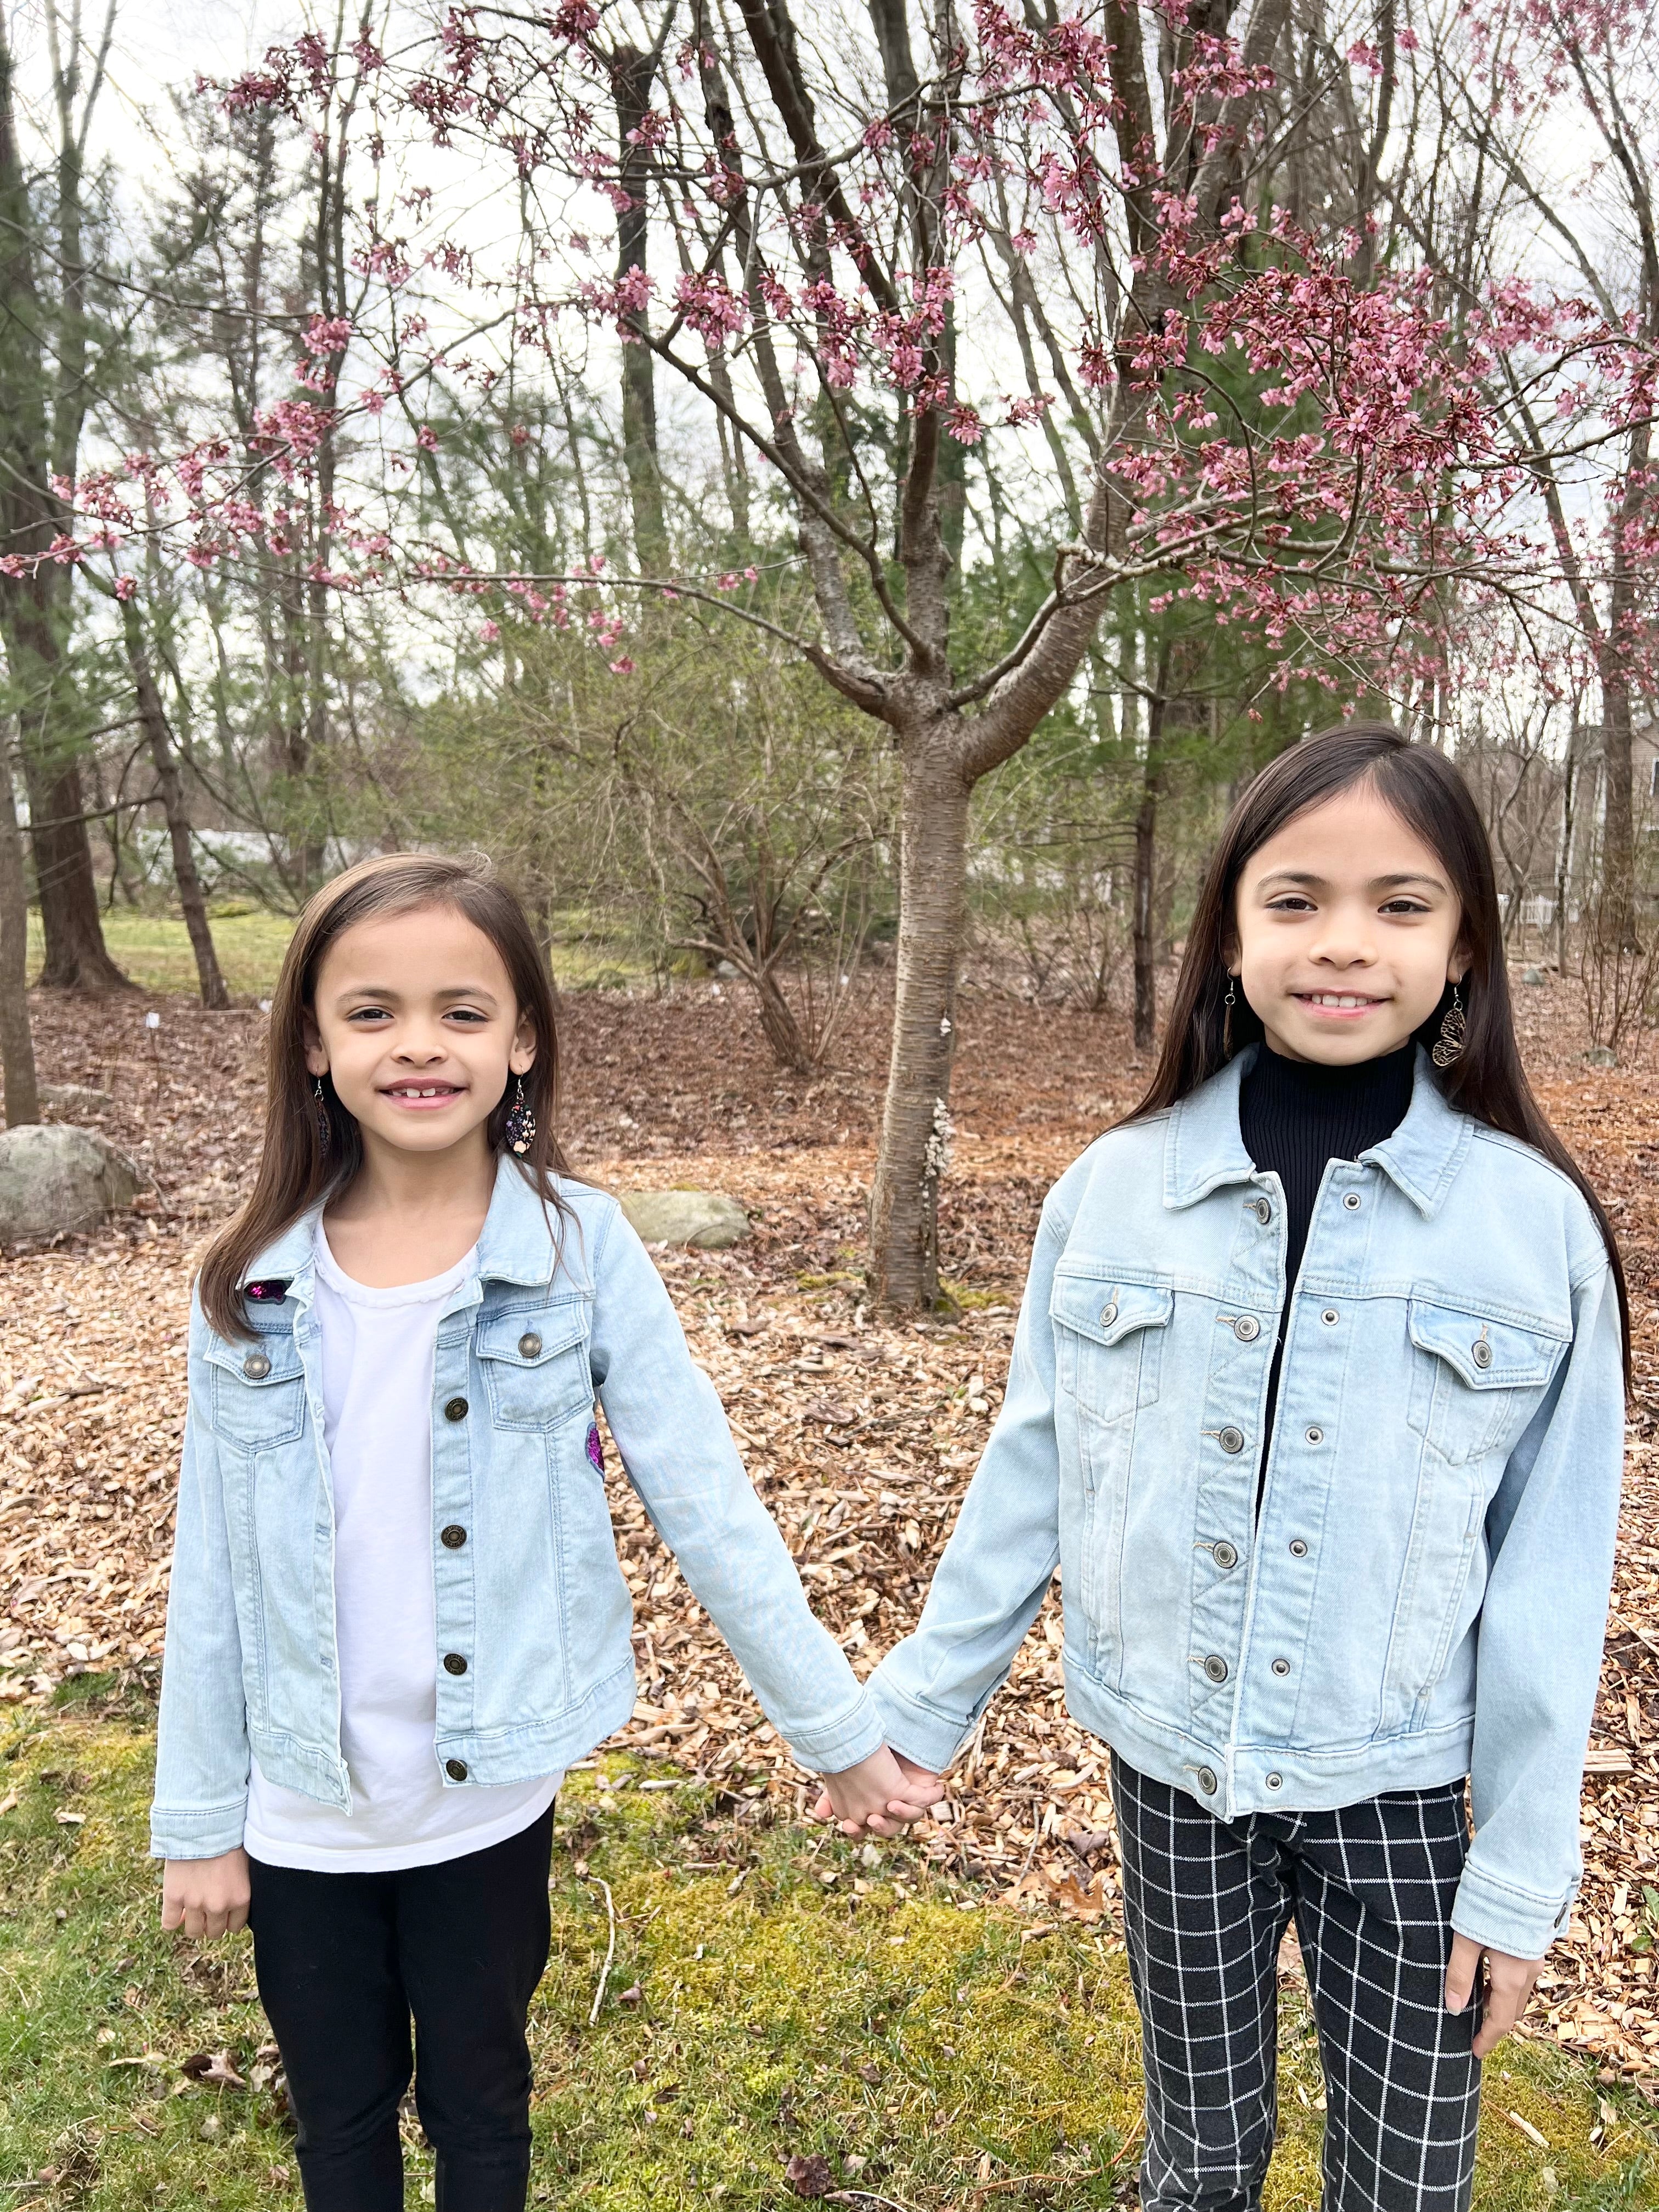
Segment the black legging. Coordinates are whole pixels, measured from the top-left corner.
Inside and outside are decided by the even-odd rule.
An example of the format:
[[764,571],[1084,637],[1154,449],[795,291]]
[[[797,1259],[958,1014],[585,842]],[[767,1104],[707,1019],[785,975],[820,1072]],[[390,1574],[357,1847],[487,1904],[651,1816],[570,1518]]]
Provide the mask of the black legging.
[[290,1869],[251,1861],[251,1917],[258,1990],[282,2054],[298,2125],[297,2153],[307,2212],[403,2212],[404,2193],[398,2109],[414,2072],[416,2110],[435,2150],[438,2212],[523,2212],[529,2179],[531,2066],[525,2030],[528,2005],[550,1954],[548,1882],[554,1809],[550,1807],[520,1833],[487,1849],[430,1866],[363,1875]]

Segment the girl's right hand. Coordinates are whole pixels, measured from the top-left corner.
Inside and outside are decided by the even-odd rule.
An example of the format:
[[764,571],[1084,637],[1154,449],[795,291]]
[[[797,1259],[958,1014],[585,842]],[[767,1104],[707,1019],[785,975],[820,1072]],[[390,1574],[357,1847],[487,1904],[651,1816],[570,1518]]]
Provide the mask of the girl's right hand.
[[945,1784],[937,1772],[918,1765],[900,1752],[894,1754],[903,1779],[903,1790],[888,1803],[890,1815],[907,1823],[926,1818],[948,1794]]
[[198,1941],[211,1940],[246,1925],[251,1893],[246,1853],[240,1847],[210,1859],[165,1862],[161,1924],[164,1929],[181,1929],[187,1936]]

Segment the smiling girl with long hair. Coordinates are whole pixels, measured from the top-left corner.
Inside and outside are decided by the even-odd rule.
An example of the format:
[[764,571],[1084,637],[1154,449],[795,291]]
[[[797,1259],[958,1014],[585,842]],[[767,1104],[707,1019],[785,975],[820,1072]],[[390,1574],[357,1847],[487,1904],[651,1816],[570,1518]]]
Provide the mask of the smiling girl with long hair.
[[1516,1050],[1491,853],[1469,791],[1444,756],[1366,723],[1314,737],[1271,763],[1246,789],[1225,824],[1192,921],[1164,1050],[1145,1101],[1063,1176],[1044,1205],[1003,1407],[914,1635],[890,1653],[869,1684],[911,1776],[904,1809],[922,1808],[1004,1677],[1060,1566],[1069,1710],[1109,1746],[1129,1961],[1143,2023],[1147,2111],[1141,2206],[1242,2212],[1258,2205],[1275,2132],[1276,1956],[1288,1923],[1297,1922],[1327,2079],[1324,2212],[1459,2212],[1471,2202],[1480,2060],[1516,2021],[1577,1888],[1580,1776],[1597,1682],[1620,1494],[1628,1330],[1624,1280],[1607,1216],[1530,1093]]
[[902,1778],[843,1653],[810,1613],[788,1552],[744,1472],[712,1385],[692,1360],[665,1287],[615,1200],[570,1177],[555,1136],[558,1041],[549,975],[520,904],[481,865],[411,854],[366,861],[325,887],[301,915],[271,1008],[265,1146],[250,1200],[206,1255],[191,1317],[187,1419],[167,1626],[151,1848],[165,1862],[162,1923],[204,1937],[251,1923],[258,1989],[284,2059],[310,2212],[401,2212],[399,2106],[412,2073],[443,2212],[512,2212],[525,2203],[531,2147],[526,2011],[548,1955],[552,1805],[562,1771],[629,1718],[635,1699],[630,1606],[606,1504],[596,1396],[646,1508],[796,1755],[823,1772],[838,1818],[878,1826]]

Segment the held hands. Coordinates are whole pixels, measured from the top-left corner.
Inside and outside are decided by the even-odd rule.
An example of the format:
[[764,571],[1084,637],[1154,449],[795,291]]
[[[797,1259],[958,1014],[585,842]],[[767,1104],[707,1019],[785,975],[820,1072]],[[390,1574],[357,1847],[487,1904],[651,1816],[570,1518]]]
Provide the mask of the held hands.
[[164,1929],[181,1929],[192,1940],[211,1940],[246,1925],[250,1893],[248,1863],[245,1851],[240,1848],[218,1856],[202,1860],[168,1861],[165,1863],[161,1923]]
[[1455,2014],[1462,2012],[1478,1985],[1482,1956],[1486,1963],[1483,2022],[1471,2046],[1475,2058],[1485,2058],[1517,2023],[1524,2011],[1543,1960],[1519,1959],[1480,1945],[1463,1935],[1454,1933],[1445,1990],[1446,2008]]
[[854,1837],[866,1833],[894,1836],[908,1823],[921,1819],[947,1794],[941,1778],[885,1747],[848,1771],[823,1777],[824,1790],[812,1810],[817,1820],[835,1820],[844,1836]]

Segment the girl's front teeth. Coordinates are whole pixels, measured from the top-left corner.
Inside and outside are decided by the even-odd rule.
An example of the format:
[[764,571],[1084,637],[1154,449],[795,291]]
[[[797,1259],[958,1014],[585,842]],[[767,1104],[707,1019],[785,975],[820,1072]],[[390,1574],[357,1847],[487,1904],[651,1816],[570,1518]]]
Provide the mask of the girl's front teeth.
[[1324,994],[1306,994],[1308,1003],[1344,1010],[1353,1010],[1378,1003],[1367,998],[1355,996]]

